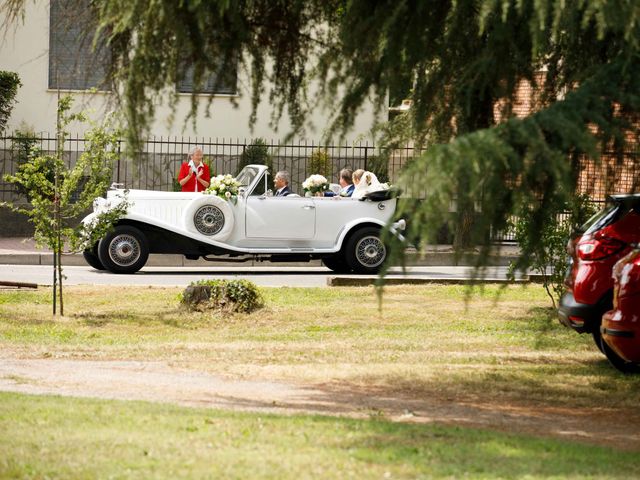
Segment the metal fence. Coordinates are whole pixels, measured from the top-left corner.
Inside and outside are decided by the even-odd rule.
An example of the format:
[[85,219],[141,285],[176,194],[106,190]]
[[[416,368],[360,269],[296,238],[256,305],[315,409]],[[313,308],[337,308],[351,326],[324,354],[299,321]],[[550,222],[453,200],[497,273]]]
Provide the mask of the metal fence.
[[[124,144],[120,141],[118,158],[113,170],[113,181],[124,185],[128,188],[170,191],[175,189],[176,178],[181,164],[186,160],[188,151],[194,146],[202,147],[205,162],[209,164],[212,175],[227,173],[236,174],[245,150],[253,144],[252,140],[184,137],[153,137],[145,142],[142,150],[132,158],[124,153]],[[312,153],[325,150],[329,160],[329,180],[337,183],[340,169],[347,168],[371,170],[372,162],[376,162],[379,151],[376,146],[366,141],[362,142],[339,144],[326,144],[304,141],[286,143],[267,141],[266,146],[274,171],[285,170],[290,171],[293,191],[300,191],[302,182],[313,172],[309,170]],[[47,134],[28,139],[12,136],[0,137],[0,161],[2,177],[7,173],[13,174],[24,157],[23,148],[28,140],[45,153],[55,153],[56,138]],[[394,180],[405,161],[414,155],[414,149],[409,146],[398,150],[384,166],[385,173]],[[64,147],[64,162],[69,167],[73,166],[84,150],[85,138],[77,136],[66,139]],[[0,177],[0,201],[21,201],[20,196],[13,186]]]
[[[176,189],[176,177],[181,163],[186,160],[188,151],[194,146],[200,146],[213,175],[223,173],[236,174],[244,153],[255,141],[245,139],[227,139],[191,137],[153,137],[145,142],[141,151],[133,157],[126,155],[123,142],[119,142],[119,155],[113,170],[113,181],[124,185],[129,188],[169,191]],[[379,147],[366,141],[333,145],[306,141],[291,142],[265,141],[265,146],[270,157],[274,171],[287,170],[291,175],[291,184],[294,191],[301,192],[303,180],[313,173],[310,169],[312,153],[325,150],[329,159],[330,181],[337,182],[340,169],[346,168],[383,171],[393,183],[405,163],[422,152],[409,145],[395,150],[387,162],[381,165]],[[603,203],[607,194],[637,191],[640,186],[640,169],[637,146],[620,156],[609,152],[603,153],[599,162],[588,159],[582,159],[578,183],[578,191],[589,195],[594,202]],[[10,136],[0,137],[0,201],[25,202],[13,185],[4,180],[4,174],[14,174],[18,166],[25,158],[24,146],[30,142],[45,153],[54,153],[56,149],[56,138],[46,133],[32,138],[21,136]],[[67,138],[64,147],[64,162],[69,167],[73,166],[85,148],[85,139],[79,136]],[[499,241],[513,240],[513,232],[496,232],[494,236]]]

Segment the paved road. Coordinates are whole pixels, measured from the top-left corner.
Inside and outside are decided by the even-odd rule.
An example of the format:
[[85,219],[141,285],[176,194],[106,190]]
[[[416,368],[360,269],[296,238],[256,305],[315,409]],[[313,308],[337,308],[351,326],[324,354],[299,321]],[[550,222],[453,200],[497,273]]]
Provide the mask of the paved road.
[[[319,287],[328,285],[328,280],[332,278],[347,279],[355,276],[339,276],[323,267],[294,267],[290,266],[274,267],[198,267],[194,268],[180,267],[146,267],[134,275],[117,275],[102,271],[97,271],[87,266],[66,266],[64,270],[67,285],[91,284],[96,285],[134,285],[157,286],[184,286],[195,280],[216,278],[221,279],[247,279],[261,286]],[[467,279],[471,278],[472,270],[468,267],[453,267],[449,266],[435,267],[409,267],[404,275],[400,268],[393,269],[388,278],[396,282],[402,279],[417,283],[421,281]],[[45,265],[0,265],[0,281],[9,282],[28,282],[43,285],[52,285],[52,267]],[[507,267],[494,267],[487,272],[487,279],[502,280],[506,278]],[[376,276],[356,276],[360,281],[367,279],[374,280]]]

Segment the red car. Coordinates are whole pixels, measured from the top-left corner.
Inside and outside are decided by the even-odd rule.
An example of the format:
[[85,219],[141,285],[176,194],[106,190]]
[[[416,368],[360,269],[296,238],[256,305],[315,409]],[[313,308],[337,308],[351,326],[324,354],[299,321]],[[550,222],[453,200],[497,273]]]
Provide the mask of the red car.
[[612,308],[613,286],[612,270],[617,261],[630,252],[633,244],[640,242],[640,194],[632,195],[614,195],[609,197],[606,206],[583,225],[576,237],[569,241],[567,250],[571,257],[569,268],[565,282],[567,290],[561,298],[558,311],[560,321],[580,333],[591,333],[598,348],[603,349],[600,334],[600,328],[603,314]]
[[601,330],[603,351],[613,366],[624,373],[640,373],[640,249],[635,249],[616,264],[613,272],[613,276],[615,284],[614,289],[613,309],[603,315]]

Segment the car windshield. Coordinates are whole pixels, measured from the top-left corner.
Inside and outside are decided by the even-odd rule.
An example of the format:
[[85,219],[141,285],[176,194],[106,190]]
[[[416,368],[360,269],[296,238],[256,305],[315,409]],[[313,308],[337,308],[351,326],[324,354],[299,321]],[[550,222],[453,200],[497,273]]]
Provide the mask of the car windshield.
[[254,180],[258,173],[258,168],[246,166],[241,171],[237,176],[236,179],[240,184],[240,186],[244,187],[248,187]]

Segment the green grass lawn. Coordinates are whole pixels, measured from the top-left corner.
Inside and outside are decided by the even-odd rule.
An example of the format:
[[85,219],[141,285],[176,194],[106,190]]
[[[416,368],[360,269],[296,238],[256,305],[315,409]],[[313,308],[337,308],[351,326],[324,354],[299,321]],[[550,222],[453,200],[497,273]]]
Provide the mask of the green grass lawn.
[[141,402],[123,402],[0,393],[0,478],[200,478],[223,479],[390,478],[612,478],[627,479],[640,477],[640,465],[637,454],[564,441],[548,440],[456,427],[394,423],[383,419],[361,420],[319,416],[287,416],[226,412]]
[[[49,291],[0,291],[0,351],[8,357],[108,360],[160,360],[177,367],[200,370],[233,378],[276,380],[394,396],[522,406],[533,412],[538,408],[590,409],[617,417],[636,413],[640,388],[640,376],[623,376],[608,365],[591,340],[559,325],[541,286],[486,287],[469,295],[464,286],[387,287],[380,310],[373,288],[263,289],[267,307],[251,314],[224,315],[184,311],[178,304],[178,288],[134,288],[66,287],[65,317],[51,317]],[[550,478],[640,478],[638,455],[561,439],[545,439],[451,426],[395,423],[373,411],[368,419],[300,415],[290,416],[226,412],[140,402],[109,401],[0,393],[0,478]]]
[[66,287],[65,318],[51,317],[49,291],[0,291],[0,349],[17,356],[100,359],[164,360],[177,367],[191,368],[233,377],[321,383],[338,383],[412,394],[475,399],[547,404],[570,408],[581,407],[636,408],[640,389],[640,376],[623,376],[610,367],[588,336],[578,334],[560,325],[548,305],[548,299],[540,285],[500,287],[491,286],[475,291],[468,299],[466,287],[429,285],[386,288],[381,311],[373,288],[263,288],[267,307],[254,313],[229,316],[185,312],[178,304],[179,288]]

